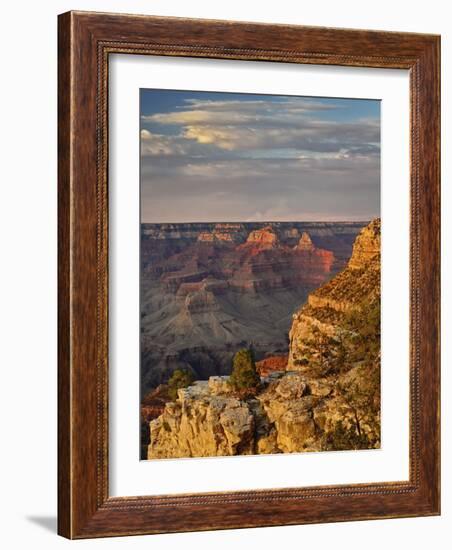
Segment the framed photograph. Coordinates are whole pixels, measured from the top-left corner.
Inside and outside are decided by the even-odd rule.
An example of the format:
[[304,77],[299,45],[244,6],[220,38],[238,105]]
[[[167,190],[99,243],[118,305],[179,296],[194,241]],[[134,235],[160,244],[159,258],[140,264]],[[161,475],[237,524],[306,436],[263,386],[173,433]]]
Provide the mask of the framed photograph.
[[80,12],[59,15],[59,349],[59,506],[58,531],[67,539],[432,515],[440,514],[439,367],[439,214],[440,210],[439,81],[440,37],[429,35]]

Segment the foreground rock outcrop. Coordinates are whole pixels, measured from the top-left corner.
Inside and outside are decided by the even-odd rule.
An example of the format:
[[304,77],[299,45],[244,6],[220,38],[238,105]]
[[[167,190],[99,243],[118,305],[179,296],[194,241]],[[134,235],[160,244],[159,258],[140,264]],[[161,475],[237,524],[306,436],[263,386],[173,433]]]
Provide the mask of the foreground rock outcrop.
[[207,382],[198,382],[188,388],[179,390],[177,402],[167,403],[163,414],[151,423],[151,442],[148,449],[148,458],[165,458],[219,456],[292,452],[303,450],[315,450],[316,425],[313,420],[312,409],[316,402],[316,397],[309,395],[310,391],[305,379],[298,374],[282,376],[279,380],[264,380],[264,390],[256,395],[243,399],[231,394],[226,377],[213,377]]
[[[335,381],[310,378],[299,372],[281,372],[262,379],[262,386],[256,394],[241,398],[233,394],[228,384],[228,377],[212,377],[208,381],[199,381],[187,388],[179,390],[177,400],[166,404],[163,414],[150,422],[150,441],[147,459],[287,453],[378,447],[379,435],[373,432],[372,422],[359,412],[360,419],[359,432],[356,425],[357,413],[356,407]],[[363,391],[369,383],[367,377],[359,371],[350,371],[348,383],[359,382]]]
[[243,454],[252,454],[254,450],[254,436],[255,422],[254,417],[246,403],[227,395],[217,395],[216,391],[211,391],[207,382],[198,382],[188,388],[179,390],[177,402],[166,403],[165,412],[150,424],[151,440],[148,453],[148,458],[166,458],[220,456]]

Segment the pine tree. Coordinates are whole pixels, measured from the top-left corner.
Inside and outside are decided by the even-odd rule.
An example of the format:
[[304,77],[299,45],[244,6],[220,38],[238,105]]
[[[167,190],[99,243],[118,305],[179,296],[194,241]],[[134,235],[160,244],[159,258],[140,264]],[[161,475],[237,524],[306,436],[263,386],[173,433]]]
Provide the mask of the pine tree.
[[173,400],[177,400],[177,393],[178,389],[186,388],[192,384],[194,380],[193,376],[191,372],[187,370],[176,369],[173,373],[171,377],[168,382],[168,393],[169,397]]
[[257,372],[253,352],[248,349],[243,349],[234,354],[232,372],[230,379],[230,384],[234,389],[239,390],[254,388],[258,386],[260,382],[260,378]]

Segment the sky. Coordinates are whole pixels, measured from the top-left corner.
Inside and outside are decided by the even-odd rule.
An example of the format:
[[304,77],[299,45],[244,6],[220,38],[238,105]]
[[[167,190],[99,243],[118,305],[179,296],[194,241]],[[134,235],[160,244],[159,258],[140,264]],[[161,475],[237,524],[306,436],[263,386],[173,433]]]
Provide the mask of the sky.
[[146,223],[183,222],[256,221],[323,221],[368,220],[380,214],[380,102],[376,100],[308,97],[142,89],[140,93],[141,187],[141,220]]

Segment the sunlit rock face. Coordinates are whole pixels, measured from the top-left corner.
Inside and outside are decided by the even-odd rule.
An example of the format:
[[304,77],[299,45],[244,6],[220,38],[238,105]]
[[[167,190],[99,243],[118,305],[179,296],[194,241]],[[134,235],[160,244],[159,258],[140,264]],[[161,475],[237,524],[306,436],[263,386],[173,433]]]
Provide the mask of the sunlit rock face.
[[148,458],[166,458],[224,456],[239,454],[252,454],[254,447],[254,418],[247,404],[233,397],[223,396],[212,393],[207,382],[198,382],[193,386],[179,391],[177,401],[168,403],[163,414],[150,424],[151,442],[148,449]]
[[314,246],[312,241],[308,233],[304,231],[296,247],[297,250],[306,250],[310,251],[314,249]]
[[250,232],[246,241],[246,245],[252,245],[260,247],[273,247],[277,245],[279,241],[278,236],[275,231],[271,226],[265,226],[264,228],[256,230]]
[[[289,372],[264,378],[260,389],[253,397],[243,398],[235,396],[227,382],[227,377],[215,377],[206,382],[198,382],[187,388],[179,391],[177,401],[167,403],[162,414],[150,422],[150,440],[147,452],[147,459],[197,457],[309,452],[327,450],[328,434],[333,433],[338,422],[348,430],[355,430],[356,410],[336,387],[334,381],[309,377],[297,372]],[[375,427],[375,420],[367,410],[360,410],[360,429],[367,439],[369,448],[379,447],[379,431]],[[344,379],[344,383],[360,385],[360,391],[364,393],[369,385],[366,369],[354,367]]]
[[352,255],[349,262],[348,267],[352,269],[379,269],[380,260],[381,238],[381,222],[380,217],[374,220],[360,232],[354,244]]
[[380,251],[381,241],[380,234],[381,226],[380,219],[375,219],[359,233],[353,247],[353,252],[347,267],[328,282],[309,295],[307,302],[294,316],[289,336],[290,342],[288,364],[289,368],[303,368],[303,359],[309,351],[311,343],[319,332],[328,337],[340,336],[341,332],[345,330],[345,322],[348,315],[357,314],[361,312],[370,305],[380,300]]

